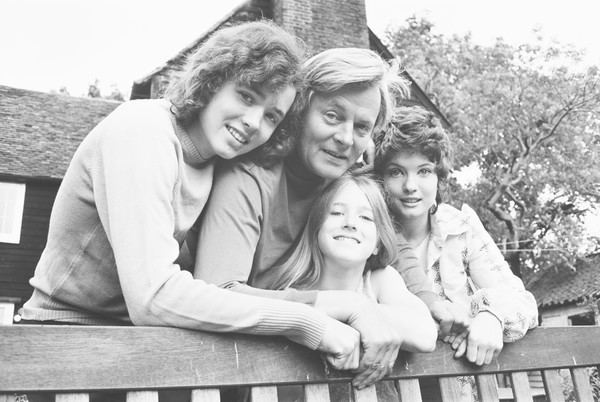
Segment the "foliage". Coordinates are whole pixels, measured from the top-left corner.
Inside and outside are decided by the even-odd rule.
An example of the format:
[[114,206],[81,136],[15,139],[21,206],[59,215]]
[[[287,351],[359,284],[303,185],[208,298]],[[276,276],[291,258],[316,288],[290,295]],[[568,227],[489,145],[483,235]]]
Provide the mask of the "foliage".
[[479,213],[487,228],[502,246],[515,274],[535,272],[557,262],[574,270],[574,259],[599,249],[600,240],[591,238],[583,230],[583,219],[600,201],[600,171],[597,160],[600,155],[600,75],[598,67],[590,67],[581,72],[568,67],[581,61],[582,52],[572,47],[558,44],[545,45],[541,35],[536,43],[513,46],[500,39],[488,47],[473,43],[470,35],[449,37],[434,33],[433,26],[429,21],[412,17],[407,20],[407,25],[387,34],[388,46],[400,59],[409,73],[446,116],[451,125],[455,147],[455,170],[476,163],[482,175],[475,185],[462,187],[455,181],[451,187],[451,203],[459,204],[467,200]]

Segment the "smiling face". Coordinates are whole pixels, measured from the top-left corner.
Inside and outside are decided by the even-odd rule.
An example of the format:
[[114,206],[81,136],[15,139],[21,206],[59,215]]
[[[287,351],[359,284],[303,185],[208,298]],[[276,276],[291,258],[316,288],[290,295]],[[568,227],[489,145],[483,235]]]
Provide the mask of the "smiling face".
[[296,94],[295,89],[290,85],[283,88],[276,92],[268,91],[262,88],[254,88],[233,82],[228,80],[200,113],[198,119],[189,130],[194,144],[202,156],[206,159],[217,156],[227,160],[249,152],[263,144],[268,140],[291,106]]
[[372,208],[365,194],[355,183],[349,182],[339,189],[333,198],[317,236],[318,244],[322,254],[325,265],[332,264],[339,266],[341,263],[351,265],[361,265],[361,269],[377,247],[378,237]]
[[429,210],[434,204],[437,192],[438,178],[435,172],[435,164],[420,152],[409,152],[403,151],[395,154],[385,165],[383,172],[384,184],[389,208],[399,221],[414,219],[422,219],[428,216]]
[[339,177],[352,166],[366,149],[371,137],[380,108],[381,98],[378,88],[374,87],[366,88],[357,88],[347,87],[327,95],[315,93],[312,98],[304,119],[303,130],[297,146],[297,151],[301,161],[308,170],[319,177],[331,180]]

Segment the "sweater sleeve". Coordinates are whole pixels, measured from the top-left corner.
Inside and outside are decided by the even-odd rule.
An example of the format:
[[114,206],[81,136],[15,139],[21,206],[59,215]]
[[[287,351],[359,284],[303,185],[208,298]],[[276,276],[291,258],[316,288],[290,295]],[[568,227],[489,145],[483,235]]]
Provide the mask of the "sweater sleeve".
[[317,295],[317,291],[302,291],[293,289],[279,290],[268,290],[254,288],[246,284],[251,279],[254,256],[261,234],[263,211],[263,201],[259,181],[244,163],[225,163],[218,169],[212,191],[200,224],[198,240],[196,246],[194,276],[207,282],[242,293],[309,304],[314,304]]
[[434,301],[441,300],[432,289],[432,284],[423,270],[419,267],[417,258],[413,250],[400,232],[396,236],[397,258],[392,265],[401,275],[409,291],[418,296],[429,308]]
[[282,335],[314,349],[319,346],[328,318],[314,309],[302,304],[235,293],[193,278],[189,272],[182,271],[176,263],[180,245],[174,236],[178,211],[173,208],[174,191],[183,162],[177,152],[178,141],[163,122],[144,115],[145,119],[137,118],[135,125],[130,118],[115,119],[105,125],[105,131],[96,154],[96,159],[90,173],[98,213],[114,254],[119,280],[131,320],[135,325],[160,325],[211,331],[228,331],[261,334]]
[[503,326],[504,342],[510,342],[522,338],[529,329],[537,326],[538,316],[537,304],[532,294],[526,290],[521,280],[513,274],[500,251],[474,211],[466,205],[461,210],[468,216],[472,234],[468,240],[468,273],[475,291],[471,299],[471,310],[475,313],[479,311],[488,311],[497,316]]

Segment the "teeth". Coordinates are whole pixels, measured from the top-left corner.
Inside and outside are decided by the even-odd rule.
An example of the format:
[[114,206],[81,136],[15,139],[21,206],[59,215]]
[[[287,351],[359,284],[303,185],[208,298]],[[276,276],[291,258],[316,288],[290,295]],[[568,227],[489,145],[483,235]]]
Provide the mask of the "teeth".
[[358,239],[350,237],[344,236],[335,236],[334,238],[335,240],[344,241],[352,241],[358,244],[360,244],[360,242]]
[[232,127],[227,126],[227,129],[234,138],[235,139],[239,142],[243,144],[245,144],[248,142],[237,130]]

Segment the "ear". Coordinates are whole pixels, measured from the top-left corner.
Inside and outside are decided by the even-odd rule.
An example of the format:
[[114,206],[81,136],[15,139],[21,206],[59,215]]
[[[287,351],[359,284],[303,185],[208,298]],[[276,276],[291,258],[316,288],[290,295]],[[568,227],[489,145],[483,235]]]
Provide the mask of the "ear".
[[377,255],[379,251],[379,246],[375,246],[374,251],[373,249],[372,255]]

